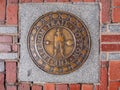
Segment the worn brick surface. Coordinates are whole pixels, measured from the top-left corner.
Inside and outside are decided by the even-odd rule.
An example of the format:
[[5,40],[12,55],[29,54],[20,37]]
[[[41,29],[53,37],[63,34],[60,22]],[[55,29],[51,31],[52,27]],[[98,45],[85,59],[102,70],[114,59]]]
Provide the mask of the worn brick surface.
[[5,90],[5,89],[4,85],[0,85],[0,90]]
[[0,90],[5,90],[4,83],[4,74],[2,73],[0,73]]
[[120,0],[112,0],[113,2],[113,6],[120,6]]
[[55,84],[50,83],[46,83],[44,87],[45,90],[55,90]]
[[69,0],[57,0],[57,2],[69,2]]
[[18,15],[18,4],[8,4],[7,9],[7,24],[14,25],[18,24],[17,23]]
[[30,84],[26,83],[21,83],[18,88],[18,90],[30,90]]
[[101,64],[101,70],[100,74],[101,72],[100,81],[99,90],[107,90],[108,82],[107,83],[108,79],[108,70],[107,65],[108,67],[108,62],[107,61],[103,61]]
[[94,88],[94,86],[92,85],[87,84],[83,84],[82,86],[82,90],[93,90]]
[[83,0],[71,0],[71,2],[83,2]]
[[4,73],[0,73],[0,85],[3,85],[4,83]]
[[105,23],[109,23],[110,21],[110,0],[101,0],[102,6],[102,22]]
[[5,20],[5,16],[6,4],[6,0],[0,0],[0,21],[4,21]]
[[43,0],[46,2],[56,2],[58,0]]
[[82,90],[80,88],[80,84],[70,84],[69,88],[70,86],[70,90]]
[[1,44],[0,45],[0,52],[10,52],[11,50],[11,45]]
[[[43,0],[32,0],[32,2],[37,2],[35,3],[42,2],[43,2]],[[53,0],[48,0],[48,2],[51,1],[55,1]]]
[[15,86],[7,86],[6,90],[17,90],[17,87]]
[[102,44],[102,45],[101,48],[102,46],[102,51],[120,51],[120,44]]
[[120,80],[120,61],[110,61],[110,68],[109,66],[110,70],[110,80]]
[[18,0],[8,0],[9,3],[18,3]]
[[120,88],[119,89],[120,85],[120,82],[118,81],[119,82],[115,81],[117,82],[110,82],[109,89],[110,90],[119,90]]
[[21,0],[19,1],[23,3],[28,2],[32,2],[32,0]]
[[[42,90],[42,86],[40,85],[32,85],[32,90]],[[48,88],[48,90],[49,90],[49,89]]]
[[57,84],[56,86],[56,90],[68,90],[68,85],[66,84]]
[[120,22],[120,8],[113,8],[113,22]]
[[7,61],[6,64],[6,81],[9,83],[15,83],[16,81],[16,72],[17,74],[16,67],[17,69],[16,65],[16,62],[14,61]]
[[12,43],[12,36],[0,36],[0,43]]
[[84,0],[84,2],[95,2],[95,0]]
[[120,35],[102,35],[102,42],[120,42]]

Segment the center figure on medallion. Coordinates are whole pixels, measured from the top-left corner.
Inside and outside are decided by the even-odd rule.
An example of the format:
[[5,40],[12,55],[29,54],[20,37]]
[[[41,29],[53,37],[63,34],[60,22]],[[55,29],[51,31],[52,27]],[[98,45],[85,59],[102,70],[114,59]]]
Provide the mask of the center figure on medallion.
[[65,40],[65,39],[62,29],[58,28],[57,29],[54,36],[54,48],[53,46],[54,52],[54,57],[59,59],[60,57],[64,57],[65,43],[64,44]]

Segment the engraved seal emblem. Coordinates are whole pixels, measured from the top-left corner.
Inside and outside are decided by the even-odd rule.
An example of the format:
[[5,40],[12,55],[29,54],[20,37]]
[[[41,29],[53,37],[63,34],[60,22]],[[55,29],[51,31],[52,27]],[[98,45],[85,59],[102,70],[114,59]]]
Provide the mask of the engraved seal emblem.
[[87,27],[83,21],[78,17],[71,13],[62,11],[58,11],[54,12],[49,12],[41,16],[35,21],[31,27],[27,37],[28,41],[28,50],[31,57],[34,62],[39,68],[48,73],[53,74],[67,74],[72,72],[80,68],[87,59],[89,55],[91,47],[91,40],[89,31]]

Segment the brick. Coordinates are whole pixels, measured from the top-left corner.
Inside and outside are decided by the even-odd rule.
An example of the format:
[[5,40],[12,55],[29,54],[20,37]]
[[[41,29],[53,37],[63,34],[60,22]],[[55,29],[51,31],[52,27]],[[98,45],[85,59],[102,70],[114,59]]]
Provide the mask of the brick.
[[44,89],[47,90],[55,90],[55,84],[49,83],[48,83],[44,85]]
[[57,0],[57,2],[69,2],[69,0]]
[[5,12],[6,8],[6,0],[0,0],[0,21],[4,21],[5,19],[5,14],[6,10]]
[[120,35],[102,35],[102,42],[120,42]]
[[108,72],[107,65],[108,67],[108,62],[104,61],[103,63],[102,61],[101,68],[101,72],[100,81],[99,90],[107,90],[108,82],[107,83],[108,79]]
[[17,90],[30,90],[30,84],[26,83],[22,83],[19,85],[19,89]]
[[12,43],[12,36],[0,36],[0,43]]
[[82,2],[84,0],[71,0],[71,2]]
[[94,86],[93,85],[83,84],[82,86],[82,90],[94,90]]
[[16,81],[16,72],[17,74],[16,67],[16,62],[14,61],[7,61],[6,64],[6,79],[7,83],[15,83]]
[[120,84],[120,82],[116,82],[118,81],[114,82],[110,82],[109,90],[119,90]]
[[32,0],[20,0],[21,3],[30,2],[32,2]]
[[42,86],[40,85],[32,85],[32,90],[42,90]]
[[113,22],[120,22],[120,8],[113,8]]
[[58,0],[43,0],[46,2],[56,2]]
[[[4,73],[0,73],[0,85],[3,85],[4,83]],[[0,90],[1,90],[1,89],[0,88]]]
[[15,86],[7,86],[7,90],[17,90],[17,87]]
[[0,52],[10,52],[11,50],[11,45],[1,44],[0,45]]
[[56,90],[68,90],[68,85],[66,84],[57,84],[56,86]]
[[101,48],[102,46],[102,51],[120,51],[120,44],[102,44],[102,45]]
[[105,23],[109,23],[110,21],[110,0],[101,0],[102,6],[102,22]]
[[120,80],[120,61],[110,61],[110,68],[109,66],[110,70],[110,80]]
[[120,6],[120,0],[113,0],[113,6]]
[[18,4],[8,4],[7,9],[7,24],[13,25],[17,25],[18,13]]
[[99,90],[99,85],[95,85],[95,90]]
[[8,0],[9,3],[18,3],[18,0]]
[[18,46],[19,45],[16,44],[12,45],[12,50],[13,52],[17,52],[18,50]]
[[[43,2],[43,0],[32,0],[32,2],[37,2],[35,3],[39,2]],[[55,1],[53,0],[47,0],[50,1]]]
[[70,84],[69,88],[70,86],[70,90],[80,90],[80,84]]
[[0,90],[5,90],[5,89],[4,85],[0,85]]
[[95,2],[95,0],[84,0],[84,2]]

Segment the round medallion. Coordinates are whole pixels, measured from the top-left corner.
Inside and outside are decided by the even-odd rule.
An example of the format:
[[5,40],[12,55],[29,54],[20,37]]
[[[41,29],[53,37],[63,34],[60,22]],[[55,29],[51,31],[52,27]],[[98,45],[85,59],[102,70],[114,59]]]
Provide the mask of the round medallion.
[[48,73],[53,74],[67,74],[73,71],[78,69],[84,63],[88,57],[90,51],[91,45],[90,33],[89,33],[88,29],[82,20],[74,15],[70,13],[62,11],[58,11],[56,12],[50,12],[38,18],[33,24],[28,34],[28,50],[31,57],[34,62],[39,68]]

